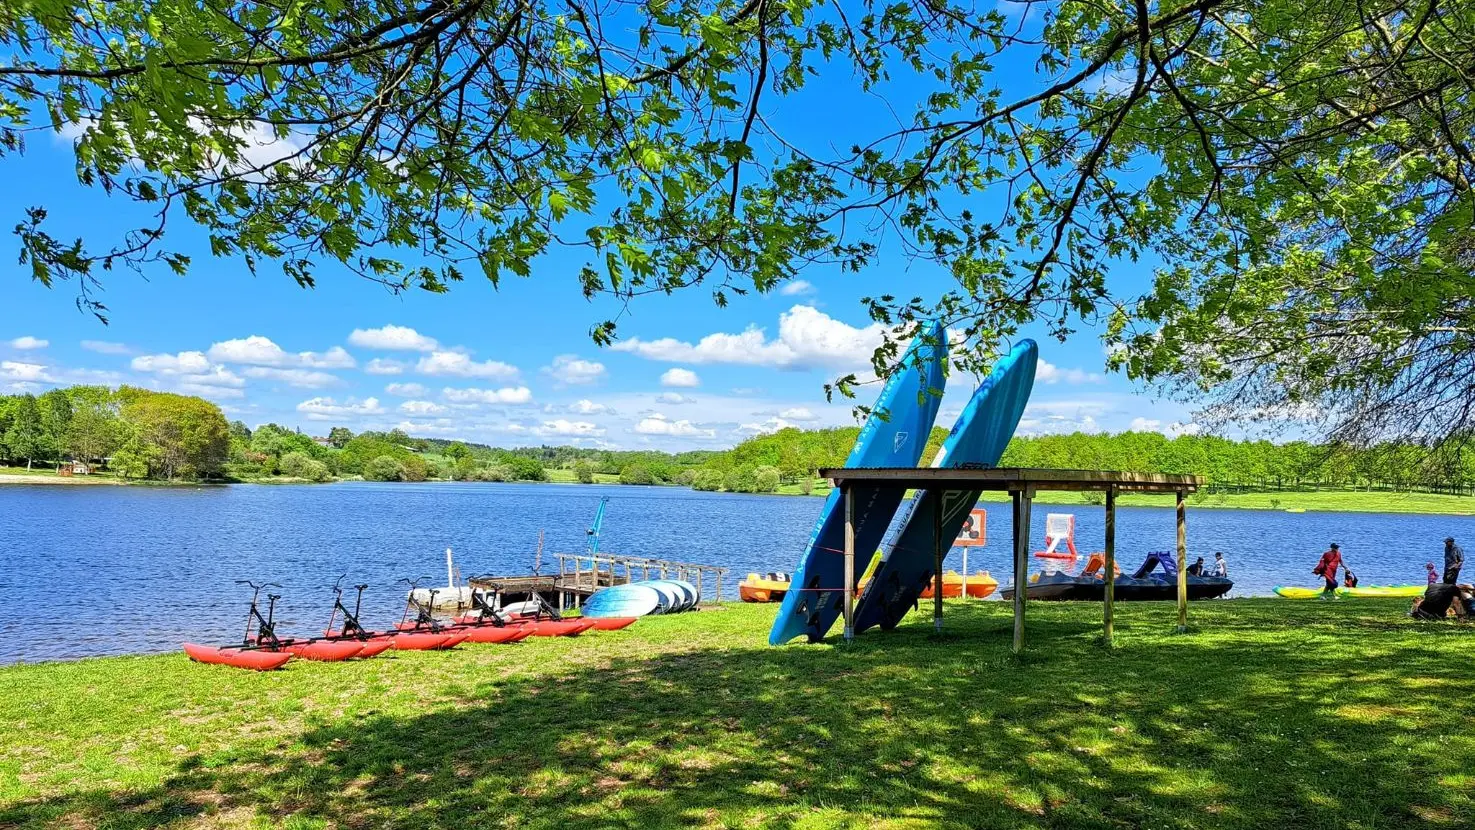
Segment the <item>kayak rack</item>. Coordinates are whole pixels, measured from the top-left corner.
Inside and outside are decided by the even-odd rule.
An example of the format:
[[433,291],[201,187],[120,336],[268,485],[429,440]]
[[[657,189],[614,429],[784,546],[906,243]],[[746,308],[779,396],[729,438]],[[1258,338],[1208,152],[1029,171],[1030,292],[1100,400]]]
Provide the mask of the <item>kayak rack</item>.
[[[854,500],[856,488],[864,494],[878,490],[941,490],[943,504],[964,498],[970,499],[969,509],[983,491],[1009,492],[1012,504],[1012,553],[1015,589],[1013,599],[1014,623],[1012,651],[1022,653],[1025,641],[1024,621],[1027,590],[1017,589],[1028,584],[1029,542],[1032,504],[1038,491],[1100,492],[1105,494],[1105,542],[1103,642],[1112,644],[1115,565],[1116,496],[1121,493],[1175,494],[1176,498],[1177,605],[1179,633],[1187,631],[1186,496],[1200,488],[1194,475],[1030,468],[876,468],[824,468],[818,473],[841,492],[844,504],[845,525],[843,609],[845,641],[854,638],[854,609],[858,591],[855,567]],[[952,539],[944,539],[941,510],[935,511],[934,624],[939,633],[942,627],[943,560]]]
[[476,576],[467,581],[475,589],[501,592],[504,599],[537,594],[561,610],[580,607],[585,599],[599,589],[653,578],[685,580],[695,587],[701,602],[715,604],[723,603],[723,587],[729,568],[688,562],[602,553],[567,554],[555,553],[559,573],[546,575]]

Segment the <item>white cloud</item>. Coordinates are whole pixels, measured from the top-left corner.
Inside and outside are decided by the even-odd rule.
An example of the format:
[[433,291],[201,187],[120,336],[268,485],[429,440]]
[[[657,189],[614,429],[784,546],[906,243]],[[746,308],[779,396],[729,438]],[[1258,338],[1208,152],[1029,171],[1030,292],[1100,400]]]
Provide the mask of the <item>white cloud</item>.
[[447,387],[442,389],[442,398],[453,403],[476,404],[527,404],[533,399],[528,387],[510,387],[498,389],[460,388]]
[[367,363],[364,369],[365,373],[376,375],[398,375],[403,373],[407,369],[407,364],[392,360],[379,358],[374,358]]
[[551,421],[546,421],[533,430],[537,435],[544,437],[594,437],[603,436],[607,430],[592,423],[581,421],[570,421],[563,419],[558,419]]
[[784,429],[798,426],[799,425],[779,417],[773,417],[761,422],[751,423],[743,423],[735,430],[740,434],[755,435],[771,433]]
[[371,397],[358,401],[352,398],[340,403],[329,397],[317,397],[301,402],[296,406],[296,410],[304,414],[311,420],[329,420],[383,414],[384,410],[377,398]]
[[314,370],[294,368],[280,368],[257,366],[250,366],[242,370],[243,374],[250,378],[280,381],[299,388],[319,389],[341,384],[343,380],[332,374]]
[[435,376],[449,376],[506,380],[516,380],[519,375],[519,369],[509,364],[492,360],[481,362],[474,361],[464,352],[436,351],[419,360],[415,368],[418,373]]
[[197,351],[187,351],[174,354],[143,355],[133,358],[130,364],[133,370],[155,374],[168,381],[167,386],[173,390],[181,393],[206,397],[242,397],[245,380],[226,367],[212,363],[204,353]]
[[606,373],[606,367],[601,363],[579,358],[575,355],[568,354],[555,357],[550,366],[544,367],[543,371],[562,383],[570,385],[580,385],[592,383],[601,379]]
[[1051,385],[1062,382],[1073,384],[1090,383],[1100,383],[1104,379],[1101,375],[1084,371],[1079,369],[1063,369],[1042,359],[1037,362],[1036,381],[1044,384]]
[[50,382],[51,380],[44,365],[13,361],[2,361],[0,365],[0,377],[10,381],[29,382]]
[[342,369],[353,368],[357,365],[355,359],[341,347],[335,346],[322,353],[307,351],[294,354],[285,351],[270,339],[259,335],[253,335],[245,338],[229,340],[213,344],[209,349],[208,357],[215,362],[280,367],[298,367],[312,369]]
[[440,347],[436,339],[421,334],[412,328],[394,325],[387,325],[376,329],[354,329],[347,339],[350,344],[366,348],[390,351],[412,351],[431,352]]
[[1184,435],[1198,435],[1202,430],[1202,425],[1193,422],[1185,423],[1175,422],[1164,424],[1161,420],[1136,417],[1128,424],[1128,431],[1139,432],[1158,432],[1170,438],[1174,438]]
[[80,344],[83,349],[102,354],[115,355],[125,355],[130,354],[132,350],[124,344],[110,341],[84,340]]
[[778,338],[769,341],[761,328],[751,327],[740,334],[716,333],[705,336],[695,344],[668,338],[646,341],[636,338],[614,344],[612,350],[633,353],[651,360],[700,364],[719,363],[794,368],[846,368],[865,362],[882,340],[885,330],[879,323],[859,329],[834,319],[811,306],[797,305],[780,316]]
[[634,432],[645,435],[658,435],[676,437],[689,437],[712,438],[716,437],[716,430],[700,427],[687,420],[670,421],[663,414],[655,413],[637,422],[634,428]]
[[418,383],[390,383],[385,388],[386,393],[401,397],[422,397],[428,394],[428,389],[424,386]]
[[787,282],[779,288],[778,293],[782,296],[796,296],[814,293],[816,290],[813,284],[805,280],[800,279]]
[[785,419],[789,421],[807,422],[819,420],[818,416],[806,407],[794,407],[782,411],[779,415],[780,419]]
[[198,374],[208,372],[214,368],[208,357],[201,351],[186,351],[175,354],[159,354],[138,356],[132,359],[130,365],[136,371],[170,375],[185,374]]
[[582,399],[569,406],[569,411],[583,415],[590,415],[607,414],[612,411],[608,406],[586,399]]
[[682,368],[672,368],[661,375],[660,382],[664,387],[693,388],[700,385],[700,380],[696,373],[690,370]]
[[49,341],[31,336],[20,336],[9,341],[9,346],[14,349],[24,351],[44,349],[49,345]]
[[694,403],[696,399],[674,392],[668,392],[660,394],[656,398],[656,402],[671,405],[681,405]]
[[446,407],[429,401],[421,400],[412,400],[403,402],[398,407],[398,411],[413,415],[433,415],[442,413],[446,411]]
[[181,387],[220,389],[225,388],[238,389],[245,385],[245,381],[227,368],[220,366],[215,366],[207,371],[196,373],[182,373],[172,375]]

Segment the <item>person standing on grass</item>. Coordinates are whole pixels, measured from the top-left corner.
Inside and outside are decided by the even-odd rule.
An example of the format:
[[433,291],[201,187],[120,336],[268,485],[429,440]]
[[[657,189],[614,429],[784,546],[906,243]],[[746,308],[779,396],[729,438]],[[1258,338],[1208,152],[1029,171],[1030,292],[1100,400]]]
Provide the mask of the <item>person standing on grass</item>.
[[1454,537],[1448,537],[1445,541],[1443,583],[1452,585],[1456,583],[1460,571],[1463,565],[1463,551],[1455,542]]
[[1212,574],[1214,577],[1227,578],[1227,565],[1222,552],[1215,552],[1215,561],[1212,567]]
[[1441,575],[1432,562],[1426,563],[1427,575],[1427,581],[1428,585],[1433,585],[1440,582]]
[[1338,543],[1331,543],[1329,549],[1323,553],[1317,565],[1312,572],[1322,577],[1325,582],[1322,598],[1334,598],[1337,585],[1336,577],[1338,569],[1344,565]]

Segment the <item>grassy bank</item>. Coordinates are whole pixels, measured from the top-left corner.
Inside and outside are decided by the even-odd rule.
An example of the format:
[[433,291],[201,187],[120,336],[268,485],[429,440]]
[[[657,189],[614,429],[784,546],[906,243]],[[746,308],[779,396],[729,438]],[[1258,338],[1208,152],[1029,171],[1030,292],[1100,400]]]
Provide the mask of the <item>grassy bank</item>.
[[890,635],[865,635],[854,645],[764,647],[772,605],[644,620],[626,632],[391,657],[354,665],[297,664],[268,676],[192,664],[175,655],[0,668],[0,827],[289,827],[908,827],[1438,828],[1466,826],[1475,807],[1475,699],[1468,687],[1469,628],[1407,621],[1402,601],[1235,600],[1194,605],[1192,633],[1173,635],[1171,606],[1119,606],[1117,649],[1098,646],[1099,605],[1033,605],[1030,648],[1022,660],[1008,655],[1009,608],[1001,603],[951,603],[947,637],[935,639],[920,616]]

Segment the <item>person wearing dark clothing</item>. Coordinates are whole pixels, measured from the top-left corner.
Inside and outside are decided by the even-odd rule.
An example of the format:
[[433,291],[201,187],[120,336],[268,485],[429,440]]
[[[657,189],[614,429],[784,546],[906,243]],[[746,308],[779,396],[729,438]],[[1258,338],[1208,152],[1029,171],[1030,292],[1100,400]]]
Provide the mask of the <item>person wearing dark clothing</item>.
[[1195,563],[1187,567],[1186,572],[1188,576],[1203,576],[1204,564],[1204,557],[1199,557]]
[[1410,616],[1417,619],[1434,620],[1444,620],[1452,608],[1456,617],[1463,618],[1468,616],[1470,604],[1475,601],[1470,592],[1469,587],[1445,583],[1438,583],[1428,587],[1424,596],[1415,602]]
[[1312,572],[1322,577],[1325,581],[1323,597],[1334,597],[1337,584],[1336,575],[1339,568],[1344,565],[1338,543],[1331,543],[1329,549],[1323,553],[1317,565]]
[[1452,537],[1445,539],[1443,583],[1451,585],[1456,584],[1459,573],[1463,565],[1463,552]]

